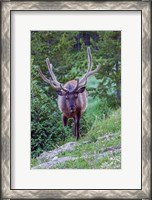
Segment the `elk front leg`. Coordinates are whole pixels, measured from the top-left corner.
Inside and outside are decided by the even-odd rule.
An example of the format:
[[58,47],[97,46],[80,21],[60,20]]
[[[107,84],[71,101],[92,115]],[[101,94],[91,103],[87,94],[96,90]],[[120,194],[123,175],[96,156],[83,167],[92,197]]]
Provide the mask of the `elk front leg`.
[[81,115],[80,112],[78,112],[77,117],[77,132],[76,137],[77,135],[77,141],[80,137],[80,119]]
[[64,115],[62,115],[62,119],[64,127],[65,126],[67,126],[68,118]]
[[77,135],[77,116],[76,116],[72,119],[74,119],[74,137],[78,136]]
[[[66,116],[62,115],[62,119],[64,127],[65,126],[67,126],[68,118]],[[63,131],[63,139],[65,142],[65,135]]]

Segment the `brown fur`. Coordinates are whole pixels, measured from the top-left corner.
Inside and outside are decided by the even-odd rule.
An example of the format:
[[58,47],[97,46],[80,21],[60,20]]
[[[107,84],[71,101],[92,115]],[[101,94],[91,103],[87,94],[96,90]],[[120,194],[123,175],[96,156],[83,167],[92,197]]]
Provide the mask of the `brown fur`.
[[[82,93],[78,93],[77,99],[75,99],[75,108],[74,112],[71,112],[70,107],[68,104],[69,103],[67,99],[66,101],[66,96],[62,96],[58,95],[58,106],[60,110],[63,114],[63,121],[64,124],[66,127],[68,118],[73,118],[74,120],[75,128],[74,126],[75,131],[74,135],[79,139],[80,135],[79,131],[80,125],[80,120],[82,113],[86,110],[87,104],[87,93],[85,89]],[[69,81],[64,85],[66,89],[71,90],[76,86],[77,82],[78,81],[72,80],[70,81]],[[75,93],[72,95],[75,95],[76,91]],[[65,122],[66,120],[66,123],[64,123]]]

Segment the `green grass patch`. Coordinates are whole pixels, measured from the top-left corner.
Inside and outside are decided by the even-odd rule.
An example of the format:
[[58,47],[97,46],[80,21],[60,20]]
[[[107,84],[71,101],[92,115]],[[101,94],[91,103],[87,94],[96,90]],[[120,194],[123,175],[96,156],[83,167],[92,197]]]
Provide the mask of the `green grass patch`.
[[120,163],[121,157],[120,152],[116,152],[114,153],[108,156],[108,154],[102,157],[98,156],[100,157],[90,158],[79,158],[73,161],[67,161],[63,163],[58,164],[53,168],[58,169],[120,169],[121,167],[121,161]]
[[33,158],[32,160],[31,158],[31,167],[33,167],[39,164],[39,160],[38,162],[37,158]]
[[115,133],[119,131],[120,131],[121,127],[121,116],[120,109],[116,110],[118,111],[113,111],[110,116],[110,117],[107,118],[103,120],[101,120],[97,118],[94,123],[90,131],[88,132],[88,136],[91,136],[97,138],[99,136],[101,136],[105,134],[111,133]]
[[67,161],[63,163],[57,164],[55,168],[58,169],[70,169],[68,168],[73,169],[88,169],[89,168],[89,164],[86,160],[82,158],[78,158],[77,160],[73,161]]
[[90,96],[89,98],[88,96],[88,104],[87,109],[85,115],[88,121],[89,120],[91,122],[93,122],[97,117],[101,119],[103,119],[110,115],[111,113],[111,111],[109,107],[108,106],[106,99],[101,99],[103,100],[99,99],[101,98],[95,97],[94,98]]

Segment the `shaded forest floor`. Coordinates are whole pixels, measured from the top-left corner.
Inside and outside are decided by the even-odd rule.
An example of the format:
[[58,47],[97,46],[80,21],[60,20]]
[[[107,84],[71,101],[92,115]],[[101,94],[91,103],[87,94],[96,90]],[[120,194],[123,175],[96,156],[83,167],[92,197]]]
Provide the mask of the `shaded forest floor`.
[[85,137],[83,137],[78,141],[74,138],[70,138],[61,146],[51,151],[45,152],[41,154],[38,158],[32,159],[31,164],[32,169],[120,169],[121,167],[121,113],[119,108],[118,110],[113,112],[108,118],[101,120],[96,119],[93,124],[93,125]]

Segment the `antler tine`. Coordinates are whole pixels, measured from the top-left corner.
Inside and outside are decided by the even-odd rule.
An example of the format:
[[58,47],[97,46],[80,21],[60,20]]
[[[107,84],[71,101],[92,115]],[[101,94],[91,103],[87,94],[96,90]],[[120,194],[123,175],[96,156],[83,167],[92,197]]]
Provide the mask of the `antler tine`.
[[91,71],[92,67],[92,57],[90,47],[87,48],[88,62],[88,69],[85,75],[81,78],[80,83],[81,84],[85,83],[84,82],[84,80],[86,85],[87,79],[86,81],[87,78],[87,74]]
[[56,83],[54,84],[60,85],[60,84],[57,80],[55,75],[52,70],[52,65],[49,60],[50,59],[46,58],[46,63],[48,67],[49,72],[53,81]]
[[74,89],[73,88],[73,92],[77,90],[79,87],[79,79],[75,80],[77,81],[77,83]]
[[42,79],[46,82],[50,84],[50,80],[45,77],[40,68],[38,68],[39,73]]
[[50,82],[51,87],[52,87],[57,90],[61,90],[62,88],[59,86],[55,85],[53,81],[51,79]]
[[68,92],[68,90],[61,84],[60,83],[60,87],[63,91]]
[[67,92],[67,90],[61,83],[57,81],[55,74],[54,74],[52,69],[52,65],[49,60],[49,58],[46,58],[46,63],[48,67],[49,72],[51,76],[52,80],[51,82],[53,83],[51,84],[53,88],[54,87],[55,88],[56,86],[56,88],[61,90],[61,89]]
[[87,83],[87,78],[92,75],[98,72],[100,68],[100,66],[102,65],[98,64],[96,69],[92,71],[91,71],[83,78],[83,82],[80,82],[79,84],[79,88],[85,86]]
[[84,75],[83,82],[79,81],[79,87],[78,88],[84,87],[87,83],[87,77],[85,76]]
[[88,60],[88,68],[87,73],[91,71],[92,67],[92,56],[91,52],[90,47],[87,48]]
[[96,69],[92,71],[90,71],[87,75],[88,78],[89,76],[94,74],[98,72],[101,66],[102,65],[98,64]]
[[87,48],[88,60],[88,69],[86,74],[81,78],[80,83],[79,85],[83,85],[84,86],[87,82],[87,78],[91,75],[95,73],[97,73],[98,69],[99,71],[99,66],[97,66],[97,68],[95,70],[91,71],[92,69],[92,56],[91,52],[90,47]]
[[52,80],[45,77],[40,68],[38,68],[39,73],[42,79],[47,83],[48,83],[55,89],[61,90],[61,88],[59,86],[55,85],[54,84]]

